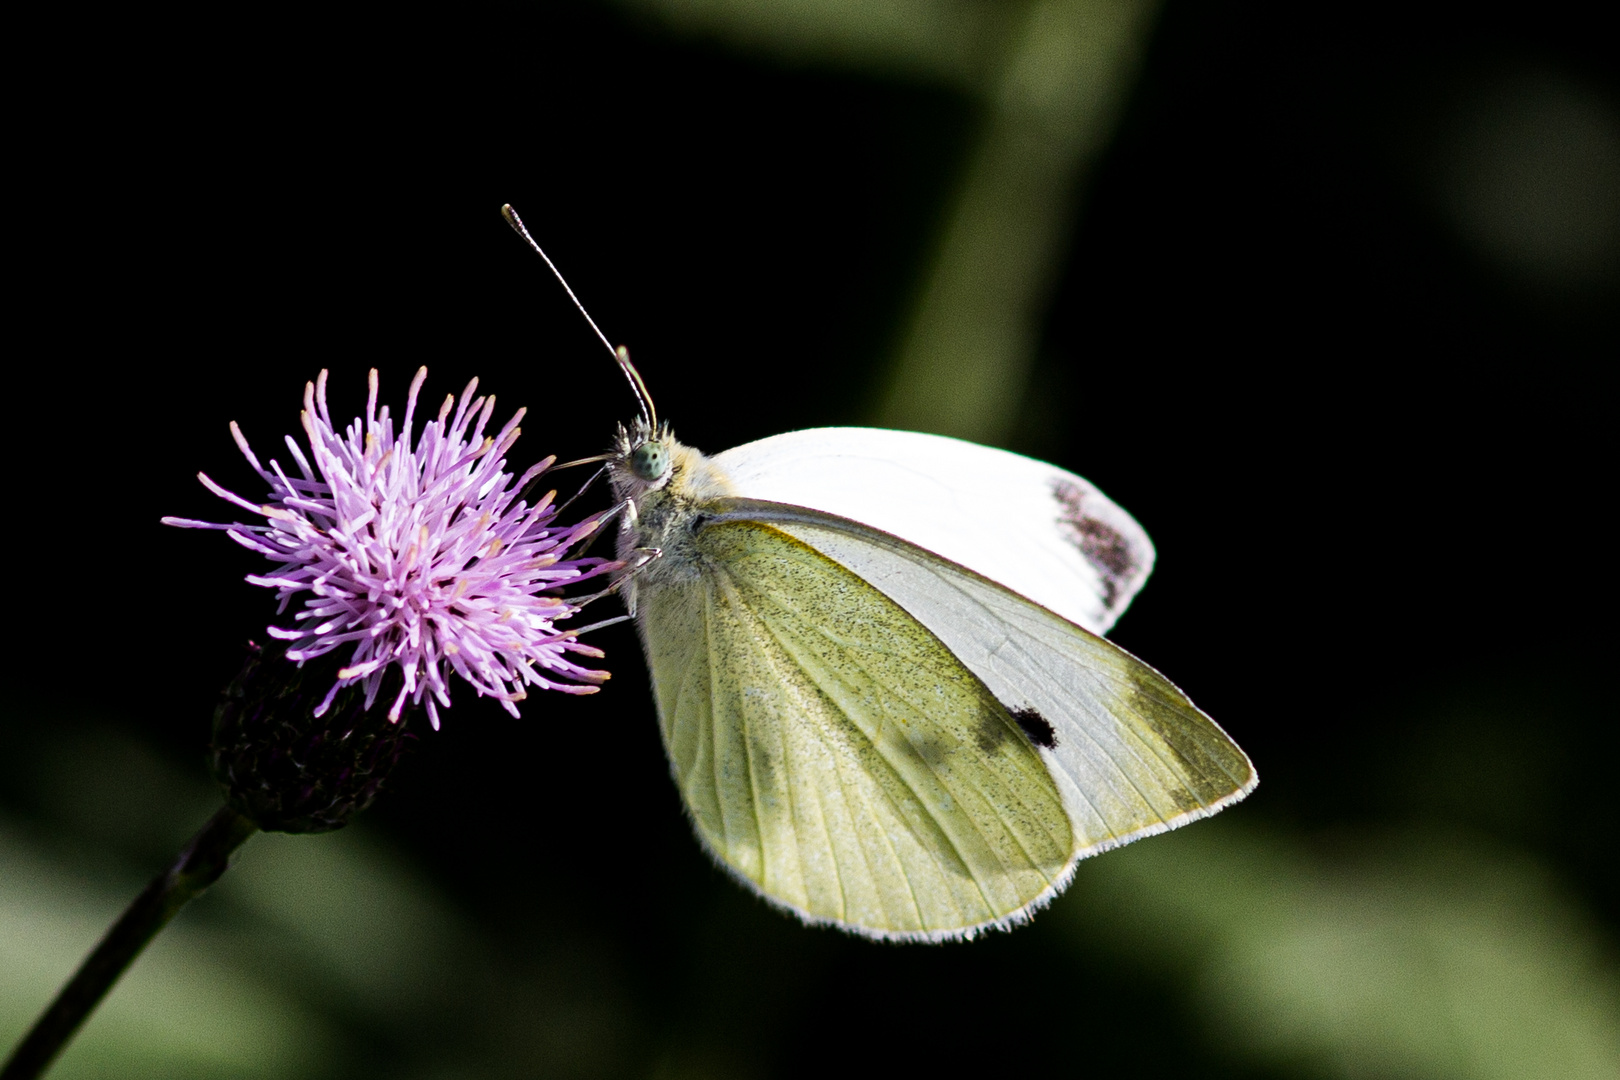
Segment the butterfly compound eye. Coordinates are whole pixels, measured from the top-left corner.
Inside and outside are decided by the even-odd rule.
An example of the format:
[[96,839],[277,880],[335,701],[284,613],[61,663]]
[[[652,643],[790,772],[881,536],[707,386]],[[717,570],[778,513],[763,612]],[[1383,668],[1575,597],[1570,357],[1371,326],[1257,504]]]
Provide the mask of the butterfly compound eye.
[[662,445],[652,442],[645,442],[633,449],[630,460],[631,468],[637,478],[649,482],[661,479],[669,468],[669,460],[667,451]]

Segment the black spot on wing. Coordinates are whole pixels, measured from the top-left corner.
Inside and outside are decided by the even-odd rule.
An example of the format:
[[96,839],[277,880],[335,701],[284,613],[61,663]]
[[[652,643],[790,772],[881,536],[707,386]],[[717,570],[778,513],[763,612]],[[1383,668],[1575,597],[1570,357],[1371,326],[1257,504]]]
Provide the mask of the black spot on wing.
[[1016,707],[1002,706],[1002,709],[989,709],[982,715],[977,726],[976,739],[979,748],[987,754],[995,752],[1000,746],[1016,738],[1012,733],[1013,727],[1006,722],[1009,718],[1023,731],[1031,743],[1037,747],[1051,749],[1056,748],[1057,742],[1054,728],[1037,710],[1030,706]]
[[1100,573],[1104,605],[1109,608],[1114,607],[1122,580],[1139,567],[1129,544],[1119,531],[1102,520],[1089,515],[1084,505],[1088,492],[1072,482],[1060,479],[1053,482],[1053,494],[1061,508],[1058,524],[1062,533]]
[[1054,728],[1037,710],[1031,707],[1009,710],[1011,716],[1035,746],[1047,749],[1056,749],[1057,740]]

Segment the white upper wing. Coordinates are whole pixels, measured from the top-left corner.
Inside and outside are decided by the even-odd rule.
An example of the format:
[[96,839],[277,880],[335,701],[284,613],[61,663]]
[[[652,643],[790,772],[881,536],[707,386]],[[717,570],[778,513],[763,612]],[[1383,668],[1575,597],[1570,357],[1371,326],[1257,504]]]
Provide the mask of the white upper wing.
[[1084,479],[1049,464],[1009,452],[936,435],[867,428],[819,428],[786,433],[736,447],[711,459],[730,477],[736,496],[801,506],[857,521],[904,539],[997,582],[1096,634],[1106,633],[1140,587],[1154,564],[1154,548],[1136,521]]

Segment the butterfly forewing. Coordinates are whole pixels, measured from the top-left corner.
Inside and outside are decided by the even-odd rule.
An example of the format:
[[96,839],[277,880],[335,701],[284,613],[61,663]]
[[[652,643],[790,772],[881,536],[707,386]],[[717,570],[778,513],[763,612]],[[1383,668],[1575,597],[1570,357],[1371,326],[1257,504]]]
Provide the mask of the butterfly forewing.
[[725,514],[769,521],[870,583],[935,634],[1023,726],[1050,767],[1073,825],[1077,853],[1089,854],[1202,817],[1246,795],[1256,782],[1249,760],[1228,736],[1162,676],[1124,651],[993,582],[907,542],[857,523],[798,508],[737,500]]
[[642,592],[642,623],[674,776],[701,838],[720,860],[769,898],[805,916],[877,936],[951,937],[1019,915],[1063,881],[1075,858],[1074,831],[1054,775],[997,696],[908,612],[857,574],[775,527],[735,519],[701,529],[695,536],[705,572]]

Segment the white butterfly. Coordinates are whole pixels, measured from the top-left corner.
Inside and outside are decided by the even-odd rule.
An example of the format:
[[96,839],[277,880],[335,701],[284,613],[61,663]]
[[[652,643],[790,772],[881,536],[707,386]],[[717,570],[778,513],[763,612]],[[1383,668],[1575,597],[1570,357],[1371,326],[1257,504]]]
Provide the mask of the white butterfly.
[[1021,922],[1063,888],[1081,858],[1204,817],[1244,797],[1257,783],[1250,761],[1221,729],[1160,674],[1101,638],[1144,582],[1155,551],[1137,522],[1086,481],[1054,466],[996,449],[932,435],[860,428],[816,429],[777,435],[707,458],[659,425],[641,380],[621,348],[616,354],[643,407],[607,459],[613,490],[624,507],[618,554],[637,567],[620,589],[641,633],[674,779],[701,841],[721,865],[764,898],[804,919],[878,938],[938,941]]

